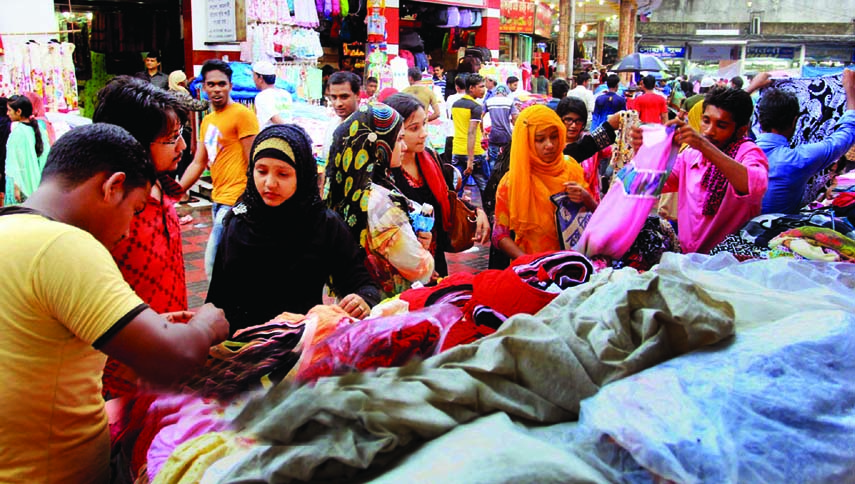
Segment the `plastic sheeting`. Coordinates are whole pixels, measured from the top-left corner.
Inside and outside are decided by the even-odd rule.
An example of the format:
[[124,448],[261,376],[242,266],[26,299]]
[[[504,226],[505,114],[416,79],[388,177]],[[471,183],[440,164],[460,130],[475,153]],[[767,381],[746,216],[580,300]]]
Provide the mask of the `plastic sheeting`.
[[771,324],[739,333],[732,343],[699,351],[673,360],[604,388],[593,398],[583,403],[579,424],[611,437],[631,454],[638,463],[656,475],[682,483],[855,482],[855,362],[855,316],[842,311],[818,311],[797,314]]
[[[623,472],[640,479],[636,463],[653,475],[684,483],[851,482],[855,480],[855,376],[855,322],[853,294],[855,268],[849,264],[823,264],[780,260],[737,264],[729,257],[667,257],[658,271],[700,275],[706,272],[704,288],[732,303],[737,315],[736,338],[677,358],[606,387],[582,404],[578,431],[588,434],[575,445],[596,450],[602,460],[622,464]],[[750,319],[743,318],[753,303],[757,308]],[[754,290],[765,285],[766,292]]]

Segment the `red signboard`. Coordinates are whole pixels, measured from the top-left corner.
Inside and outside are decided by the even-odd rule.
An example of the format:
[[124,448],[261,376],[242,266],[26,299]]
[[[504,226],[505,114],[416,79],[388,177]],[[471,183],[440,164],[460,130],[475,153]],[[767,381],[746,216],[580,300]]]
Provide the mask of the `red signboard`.
[[534,30],[535,4],[532,2],[512,0],[501,0],[500,18],[500,33],[513,33],[532,34]]
[[543,37],[550,38],[553,32],[554,12],[552,8],[545,3],[541,2],[537,3],[536,14],[534,22],[534,34]]

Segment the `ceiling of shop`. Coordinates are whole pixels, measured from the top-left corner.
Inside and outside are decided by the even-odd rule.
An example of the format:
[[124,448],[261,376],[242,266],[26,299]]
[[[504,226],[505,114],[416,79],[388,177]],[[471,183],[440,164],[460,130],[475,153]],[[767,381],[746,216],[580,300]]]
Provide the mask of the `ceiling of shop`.
[[607,20],[619,14],[619,0],[574,0],[576,12],[575,16],[577,23],[590,22],[596,22],[600,20]]

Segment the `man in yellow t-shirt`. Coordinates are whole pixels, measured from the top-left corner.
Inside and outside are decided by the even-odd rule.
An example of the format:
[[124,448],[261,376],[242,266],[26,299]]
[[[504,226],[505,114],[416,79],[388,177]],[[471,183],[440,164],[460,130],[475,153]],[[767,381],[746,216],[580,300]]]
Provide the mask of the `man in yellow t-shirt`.
[[5,388],[0,394],[0,483],[109,483],[110,440],[100,378],[108,354],[132,368],[140,377],[156,384],[169,384],[206,360],[210,346],[223,340],[230,332],[222,312],[208,304],[194,316],[185,312],[162,316],[149,309],[126,283],[108,250],[127,235],[132,216],[145,207],[156,173],[146,151],[127,131],[114,125],[98,123],[74,129],[55,142],[43,170],[41,184],[23,205],[0,209],[0,272],[0,362],[0,378]]
[[203,119],[200,129],[200,138],[193,162],[189,165],[181,179],[182,186],[186,191],[195,183],[204,171],[206,167],[210,167],[213,188],[212,199],[212,215],[213,225],[205,253],[205,270],[209,280],[223,228],[223,220],[226,214],[235,204],[246,188],[249,154],[252,143],[259,130],[258,118],[248,109],[230,98],[232,69],[225,61],[214,59],[205,62],[201,70],[204,91],[208,95],[213,111]]
[[490,176],[490,168],[486,159],[486,152],[481,143],[483,134],[482,124],[483,108],[477,101],[483,97],[486,91],[484,78],[477,74],[470,74],[466,79],[466,94],[452,105],[452,117],[454,128],[454,137],[452,151],[452,164],[460,170],[465,180],[471,175],[474,179],[483,199],[485,187]]
[[409,87],[405,88],[402,92],[415,96],[424,107],[427,117],[427,122],[431,122],[439,117],[440,113],[439,105],[435,95],[432,89],[424,85],[416,84],[421,82],[421,72],[417,67],[408,68],[408,73]]

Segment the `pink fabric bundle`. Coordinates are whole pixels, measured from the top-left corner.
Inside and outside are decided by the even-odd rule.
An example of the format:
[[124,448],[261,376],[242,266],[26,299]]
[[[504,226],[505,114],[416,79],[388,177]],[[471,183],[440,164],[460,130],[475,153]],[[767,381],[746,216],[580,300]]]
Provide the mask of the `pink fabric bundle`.
[[619,259],[629,250],[642,228],[649,214],[656,203],[673,166],[678,150],[672,143],[674,131],[672,127],[665,127],[661,125],[643,125],[643,144],[637,152],[631,163],[627,164],[617,175],[614,182],[590,219],[575,249],[589,257],[601,255]]

